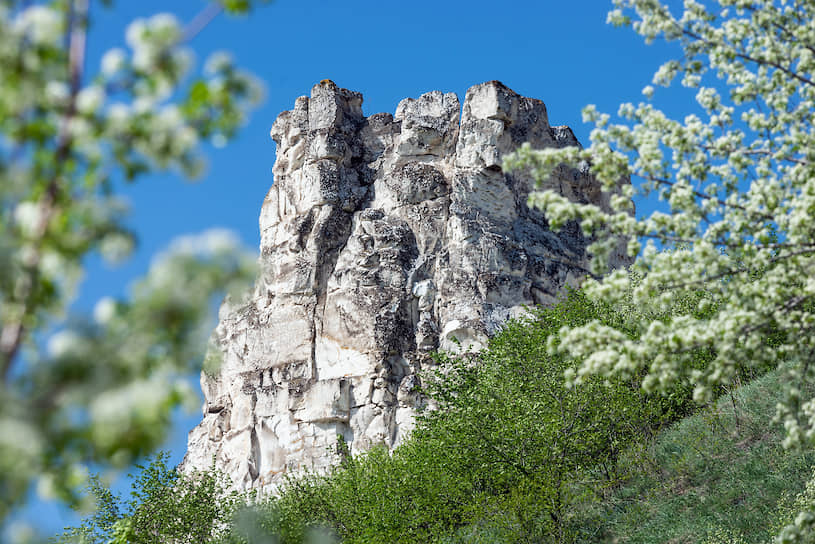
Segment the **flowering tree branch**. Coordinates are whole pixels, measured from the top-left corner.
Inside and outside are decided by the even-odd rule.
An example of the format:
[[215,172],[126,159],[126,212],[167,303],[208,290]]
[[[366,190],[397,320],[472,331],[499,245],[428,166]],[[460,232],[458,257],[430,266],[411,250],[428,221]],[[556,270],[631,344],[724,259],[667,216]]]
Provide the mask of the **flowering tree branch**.
[[[543,187],[551,173],[562,165],[584,162],[612,194],[610,212],[595,206],[575,204],[552,192],[541,190],[530,195],[530,205],[541,207],[554,227],[576,219],[595,240],[590,246],[597,274],[605,272],[605,263],[621,237],[627,237],[629,255],[637,257],[632,271],[615,271],[583,284],[588,295],[615,304],[635,304],[647,314],[664,315],[663,308],[678,308],[670,318],[641,321],[636,341],[597,323],[562,330],[556,349],[584,362],[571,378],[578,383],[590,376],[642,376],[645,390],[666,390],[677,383],[693,385],[697,400],[708,400],[716,389],[729,386],[739,368],[785,368],[790,377],[786,399],[778,406],[777,419],[786,429],[785,445],[815,444],[815,399],[801,399],[795,384],[815,379],[810,357],[815,353],[815,175],[813,112],[815,108],[815,3],[810,1],[752,0],[685,1],[677,16],[658,0],[616,0],[608,22],[631,26],[647,40],[664,39],[681,45],[682,57],[665,63],[654,73],[653,85],[668,86],[679,76],[684,87],[696,89],[696,111],[677,121],[655,107],[655,89],[650,84],[643,89],[646,102],[620,105],[618,124],[589,105],[583,118],[595,124],[590,147],[536,151],[524,147],[506,161],[505,167],[529,169]],[[803,542],[815,527],[814,503],[782,535],[780,542]],[[642,219],[633,218],[630,199],[646,198],[655,193],[669,212],[654,211]],[[689,354],[703,347],[715,355],[704,368],[694,368]],[[631,185],[618,185],[627,176],[636,181]]]
[[125,36],[129,50],[114,48],[103,55],[98,71],[85,65],[91,15],[90,0],[44,1],[0,4],[0,190],[0,387],[4,400],[0,413],[0,525],[36,481],[42,494],[74,502],[87,474],[86,463],[122,466],[158,445],[167,431],[172,407],[197,403],[197,395],[188,387],[186,375],[200,368],[214,295],[235,291],[254,275],[254,258],[231,234],[218,230],[181,240],[154,261],[147,276],[133,287],[129,298],[100,300],[92,318],[70,312],[87,254],[98,253],[115,263],[131,254],[135,238],[122,221],[127,209],[114,191],[115,184],[157,171],[174,170],[192,179],[203,170],[202,141],[209,140],[220,146],[234,135],[263,95],[257,78],[239,69],[229,55],[218,52],[207,61],[202,75],[193,75],[192,55],[186,44],[222,11],[247,11],[256,2],[228,0],[209,5],[185,28],[169,13],[133,21]]

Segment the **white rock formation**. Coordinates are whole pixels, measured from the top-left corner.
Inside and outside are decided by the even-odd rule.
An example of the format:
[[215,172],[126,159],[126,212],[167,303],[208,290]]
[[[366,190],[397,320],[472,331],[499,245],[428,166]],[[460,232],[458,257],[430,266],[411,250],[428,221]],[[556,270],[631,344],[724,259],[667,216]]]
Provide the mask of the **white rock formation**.
[[[214,456],[217,467],[230,474],[238,488],[270,489],[287,472],[323,469],[336,461],[338,434],[357,453],[379,443],[395,448],[411,429],[417,404],[417,373],[431,364],[430,351],[482,346],[505,320],[522,312],[524,305],[553,303],[563,285],[576,285],[587,265],[585,242],[576,224],[553,234],[542,213],[525,206],[531,180],[501,172],[501,157],[526,141],[537,148],[578,144],[568,127],[550,127],[543,102],[520,96],[495,80],[469,88],[462,109],[456,96],[435,91],[400,103],[394,116],[384,113],[363,117],[361,96],[326,80],[315,86],[308,97],[297,98],[294,110],[281,113],[270,132],[277,145],[274,181],[261,209],[261,272],[250,301],[236,307],[225,302],[214,337],[223,357],[217,374],[201,376],[205,400],[203,421],[191,432],[184,467],[209,468]],[[551,184],[576,201],[604,203],[596,181],[584,171],[564,169]],[[615,264],[626,262],[620,254]]]

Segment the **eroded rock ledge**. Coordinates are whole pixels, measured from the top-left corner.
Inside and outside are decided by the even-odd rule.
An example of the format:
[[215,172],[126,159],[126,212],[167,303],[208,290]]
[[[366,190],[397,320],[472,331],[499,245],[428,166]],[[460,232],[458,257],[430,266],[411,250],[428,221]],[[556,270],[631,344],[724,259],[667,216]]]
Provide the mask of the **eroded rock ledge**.
[[[341,435],[355,453],[379,443],[394,449],[411,429],[419,398],[415,392],[418,371],[432,364],[429,353],[437,349],[456,349],[455,338],[465,347],[480,348],[505,320],[522,312],[524,305],[550,304],[564,285],[577,283],[587,265],[586,243],[576,224],[553,234],[542,213],[525,206],[531,180],[501,172],[501,157],[526,141],[536,148],[578,144],[569,127],[550,127],[543,101],[522,97],[495,80],[468,89],[462,109],[455,94],[435,91],[400,103],[395,114],[362,115],[362,96],[324,80],[277,118],[270,133],[278,144],[273,183],[261,211],[261,270],[251,299],[242,305],[223,304],[214,337],[223,359],[216,375],[201,375],[205,401],[203,420],[190,434],[185,467],[208,468],[215,457],[217,467],[230,474],[238,488],[269,489],[287,472],[323,469],[336,461],[337,436]],[[588,172],[564,168],[551,183],[572,200],[604,204],[605,196]]]

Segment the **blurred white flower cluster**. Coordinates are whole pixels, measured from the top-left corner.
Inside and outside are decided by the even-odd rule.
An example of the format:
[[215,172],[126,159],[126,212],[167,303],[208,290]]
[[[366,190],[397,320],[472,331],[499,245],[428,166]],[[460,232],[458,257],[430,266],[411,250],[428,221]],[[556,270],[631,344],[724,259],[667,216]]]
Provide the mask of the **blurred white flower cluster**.
[[126,41],[133,51],[133,67],[141,71],[148,71],[154,68],[156,63],[166,52],[179,41],[182,35],[182,27],[174,15],[167,13],[159,13],[147,19],[137,19],[130,24],[126,32]]
[[35,44],[55,45],[59,44],[64,33],[64,15],[57,8],[47,5],[32,5],[19,12],[13,20],[12,25],[13,31],[23,38]]
[[0,414],[0,529],[14,506],[25,500],[34,482],[41,494],[77,504],[88,461],[121,467],[160,444],[170,426],[170,409],[199,402],[189,385],[188,373],[200,370],[215,297],[242,286],[254,276],[255,255],[244,250],[235,235],[221,229],[182,239],[156,260],[145,278],[134,285],[125,299],[101,298],[90,316],[70,311],[90,256],[97,255],[115,264],[132,254],[136,238],[126,224],[127,206],[115,193],[120,184],[160,170],[172,170],[191,178],[204,171],[203,142],[225,143],[234,136],[262,96],[262,87],[255,77],[239,69],[229,54],[217,53],[206,64],[204,73],[196,73],[193,53],[185,43],[185,27],[171,13],[135,20],[127,29],[123,46],[107,50],[96,67],[86,60],[97,2],[35,0],[24,2],[0,2],[0,215],[0,394],[3,398]]

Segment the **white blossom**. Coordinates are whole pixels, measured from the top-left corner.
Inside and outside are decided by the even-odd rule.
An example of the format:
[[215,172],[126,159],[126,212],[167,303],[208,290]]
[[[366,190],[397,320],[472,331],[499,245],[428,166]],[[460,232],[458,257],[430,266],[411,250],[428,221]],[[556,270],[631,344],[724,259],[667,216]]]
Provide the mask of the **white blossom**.
[[208,75],[215,75],[228,68],[233,64],[233,58],[228,52],[218,51],[210,55],[204,65],[204,72]]
[[10,544],[29,544],[32,542],[36,542],[40,536],[34,526],[27,522],[20,520],[14,520],[9,526],[7,531]]
[[234,232],[227,229],[217,228],[213,228],[205,231],[199,234],[179,236],[171,244],[169,250],[169,254],[193,255],[212,255],[232,250],[240,244],[239,240],[237,236]]
[[109,122],[115,126],[120,127],[126,126],[130,119],[131,113],[130,109],[126,104],[119,102],[108,105],[107,116]]
[[14,212],[14,219],[21,231],[27,236],[33,236],[40,227],[43,216],[43,212],[42,208],[37,202],[25,201],[17,205]]
[[115,74],[124,68],[126,64],[126,54],[121,48],[115,48],[106,52],[103,56],[101,62],[101,70],[104,75],[111,76]]
[[105,94],[104,89],[96,85],[90,86],[80,90],[76,98],[76,107],[78,112],[85,114],[91,114],[97,111],[103,104],[105,100]]
[[41,437],[34,427],[24,422],[3,416],[0,420],[0,450],[7,449],[14,451],[17,455],[34,459],[38,454],[43,445]]
[[159,127],[165,129],[174,129],[183,122],[183,118],[179,109],[176,105],[168,105],[161,108],[157,114],[156,121]]
[[173,51],[172,58],[172,63],[174,67],[176,77],[180,79],[189,72],[193,65],[195,60],[195,56],[189,48],[177,48]]
[[[612,210],[574,203],[553,192],[532,192],[528,204],[544,209],[553,227],[575,219],[595,238],[589,248],[598,277],[582,284],[589,298],[603,299],[612,305],[633,302],[646,314],[680,308],[668,326],[660,318],[641,322],[636,340],[594,324],[561,331],[557,350],[584,361],[582,367],[570,379],[576,381],[591,374],[631,376],[639,370],[645,390],[664,390],[678,383],[694,386],[694,399],[707,402],[720,386],[732,386],[733,379],[744,369],[777,368],[783,361],[791,369],[786,393],[792,399],[779,404],[777,419],[785,426],[784,446],[815,443],[815,399],[802,398],[800,385],[815,379],[808,363],[815,353],[815,164],[812,107],[815,106],[815,55],[811,49],[815,6],[812,2],[720,0],[706,3],[687,0],[677,17],[659,0],[615,0],[616,9],[609,16],[610,23],[629,24],[649,42],[660,38],[677,42],[683,51],[655,71],[652,84],[668,86],[678,78],[683,86],[697,88],[696,100],[702,111],[674,120],[651,104],[653,90],[651,85],[642,90],[649,103],[621,105],[618,124],[592,106],[584,109],[584,119],[595,124],[588,148],[534,151],[525,146],[507,159],[505,167],[529,167],[541,184],[563,163],[591,162],[591,171],[608,189],[622,193],[620,198],[609,198]],[[633,274],[617,273],[603,276],[608,257],[619,237],[628,237],[630,254],[637,255]],[[629,176],[633,183],[624,195],[662,200],[654,212],[638,220],[626,208],[621,189],[614,183]],[[708,350],[715,355],[703,368],[694,367],[694,350]],[[784,543],[805,529],[786,527]],[[766,341],[774,333],[780,339],[772,345]],[[707,300],[688,304],[698,294]],[[815,520],[815,510],[803,516]]]
[[64,259],[58,253],[51,251],[45,251],[40,259],[40,269],[42,274],[46,277],[54,279],[59,279],[64,277],[64,273],[67,266]]
[[73,117],[68,122],[68,131],[76,144],[80,145],[93,135],[93,127],[86,119],[78,117]]
[[104,297],[98,301],[94,307],[93,314],[94,320],[101,325],[107,324],[116,314],[116,301],[110,297]]
[[132,108],[133,112],[140,115],[152,112],[155,109],[157,100],[151,96],[140,96],[133,101]]
[[117,429],[128,424],[134,417],[143,416],[154,419],[161,413],[161,406],[167,395],[168,389],[167,384],[157,377],[151,380],[141,380],[126,385],[116,390],[106,392],[98,396],[92,403],[90,407],[90,413],[95,422],[94,429],[100,435],[96,438],[102,443],[112,445],[113,441],[118,438]]
[[43,5],[33,5],[20,12],[14,21],[13,26],[15,30],[25,35],[35,43],[57,45],[63,38],[63,16],[58,10],[52,7]]
[[[0,2],[0,107],[4,115],[0,128],[0,153],[4,158],[0,195],[4,226],[0,242],[0,319],[2,358],[10,357],[7,412],[0,414],[0,483],[9,493],[4,498],[10,508],[26,501],[26,490],[38,488],[42,495],[65,497],[83,486],[82,459],[99,459],[101,467],[131,463],[136,452],[159,445],[168,408],[189,402],[191,389],[176,378],[193,371],[206,334],[203,325],[211,309],[212,295],[253,274],[251,262],[231,236],[216,231],[192,243],[194,254],[168,254],[119,302],[102,298],[90,316],[70,309],[89,256],[97,252],[105,259],[118,261],[132,254],[134,239],[126,230],[123,205],[108,193],[120,189],[120,179],[129,181],[158,170],[172,169],[190,178],[203,170],[200,121],[189,119],[182,105],[190,90],[186,76],[195,62],[191,50],[182,44],[183,28],[175,17],[165,14],[135,21],[126,29],[126,49],[105,49],[97,71],[75,55],[87,30],[90,57],[98,46],[94,2]],[[229,69],[218,77],[233,91],[228,101],[209,97],[203,105],[212,130],[232,134],[256,99],[247,74]],[[42,447],[68,432],[84,439],[65,444],[58,461]],[[182,315],[184,332],[170,339],[157,322]],[[84,378],[77,381],[71,371],[81,368]],[[81,83],[73,97],[70,80]],[[128,389],[134,378],[140,385]],[[126,441],[119,432],[131,433]]]
[[136,49],[140,48],[143,44],[147,30],[147,25],[145,20],[141,18],[131,21],[126,30],[126,41],[131,48]]
[[147,21],[151,32],[171,36],[173,41],[177,40],[180,36],[181,25],[175,15],[166,12],[154,15]]
[[149,72],[153,66],[156,59],[156,51],[150,47],[140,47],[134,51],[132,64],[134,68],[143,72]]
[[69,330],[64,330],[55,333],[49,338],[47,348],[48,352],[51,357],[58,358],[66,356],[77,352],[81,347],[82,341],[80,337],[76,332]]
[[[815,209],[815,173],[805,150],[812,149],[812,106],[815,102],[815,85],[782,69],[813,70],[812,52],[798,40],[773,37],[773,56],[767,51],[764,30],[751,23],[756,14],[790,24],[772,2],[751,2],[751,15],[709,17],[699,3],[688,2],[681,18],[674,18],[652,0],[620,0],[611,20],[624,23],[628,8],[641,18],[633,26],[648,39],[679,39],[682,25],[693,25],[693,34],[703,44],[683,61],[668,61],[658,69],[652,82],[664,86],[680,75],[683,85],[697,87],[696,101],[707,113],[707,120],[693,113],[675,121],[649,104],[622,104],[618,114],[632,125],[611,123],[611,118],[590,105],[584,109],[584,119],[595,124],[589,148],[534,151],[525,146],[507,160],[506,167],[528,166],[542,182],[562,162],[590,161],[592,172],[607,188],[621,193],[609,199],[612,213],[595,206],[576,204],[551,191],[530,194],[530,205],[544,208],[553,226],[580,219],[584,231],[597,237],[591,246],[596,271],[601,273],[616,236],[629,236],[628,251],[635,256],[643,246],[637,238],[646,235],[676,250],[658,253],[649,239],[634,265],[646,274],[636,284],[619,276],[584,283],[588,295],[622,302],[626,295],[658,312],[677,303],[688,289],[706,290],[718,303],[718,311],[705,319],[683,316],[669,332],[655,323],[635,342],[585,327],[567,333],[569,354],[585,358],[584,373],[615,373],[621,368],[649,368],[643,387],[662,388],[677,381],[694,380],[698,399],[709,397],[712,387],[732,380],[737,364],[777,364],[779,353],[798,353],[799,360],[810,358],[807,329],[815,318],[803,301],[815,287],[804,281],[815,272],[815,250],[808,250],[815,238],[811,209]],[[626,200],[636,194],[647,195],[653,191],[667,203],[671,213],[656,211],[639,221],[632,217]],[[689,371],[682,346],[706,346],[720,354],[704,372]],[[789,442],[815,436],[815,420],[806,411],[812,404],[802,404],[806,418],[786,420]],[[795,343],[767,350],[759,332],[770,325],[792,333]],[[715,71],[731,90],[723,93],[722,84],[702,84],[705,74]],[[643,181],[622,191],[615,182],[628,175]],[[737,55],[760,60],[751,63],[732,62]],[[740,267],[762,271],[760,276],[745,275]],[[649,84],[642,93],[650,99],[654,90]],[[765,102],[761,110],[754,106],[755,99]],[[685,37],[685,47],[692,47],[693,39]],[[810,12],[799,20],[812,20]]]
[[57,492],[58,494],[56,483],[52,474],[47,474],[42,476],[38,479],[36,488],[37,496],[42,500],[53,500],[57,498]]
[[219,148],[223,148],[227,145],[228,141],[224,135],[220,133],[215,133],[211,138],[211,142],[214,147]]
[[121,262],[132,253],[134,246],[132,237],[118,233],[114,233],[106,235],[102,240],[99,249],[100,253],[105,260],[114,264]]
[[66,82],[53,80],[47,83],[45,87],[45,96],[49,103],[56,106],[62,106],[66,105],[70,97],[70,88]]
[[182,152],[192,150],[199,143],[198,133],[190,126],[186,125],[179,127],[175,135],[174,141],[178,148]]

